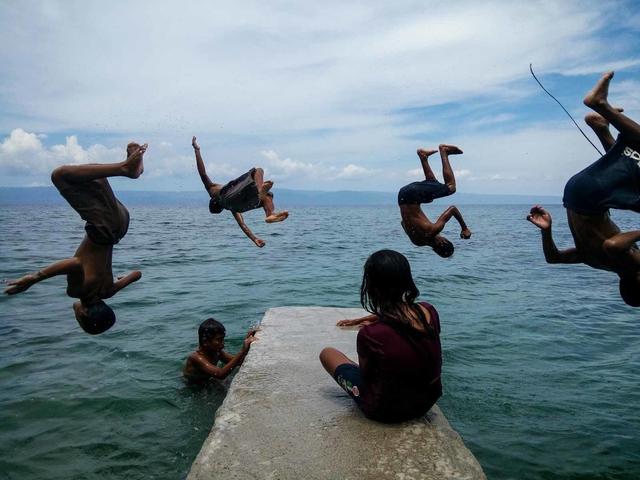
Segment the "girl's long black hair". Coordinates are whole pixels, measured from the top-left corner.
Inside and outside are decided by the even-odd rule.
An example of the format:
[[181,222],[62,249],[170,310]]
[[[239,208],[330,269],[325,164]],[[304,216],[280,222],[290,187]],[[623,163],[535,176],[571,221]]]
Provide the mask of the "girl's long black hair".
[[391,250],[381,250],[372,254],[365,263],[363,277],[360,292],[360,299],[362,307],[367,311],[378,316],[381,321],[398,325],[404,330],[408,329],[415,331],[411,324],[408,314],[411,309],[418,316],[427,333],[432,333],[432,328],[426,320],[423,310],[414,302],[420,293],[413,280],[410,265],[405,256],[398,252]]

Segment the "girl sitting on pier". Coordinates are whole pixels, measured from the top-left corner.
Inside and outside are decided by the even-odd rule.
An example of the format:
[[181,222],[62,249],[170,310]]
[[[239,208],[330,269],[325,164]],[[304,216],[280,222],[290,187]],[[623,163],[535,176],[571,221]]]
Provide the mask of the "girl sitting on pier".
[[441,369],[440,323],[436,308],[425,302],[415,303],[419,293],[412,278],[409,262],[402,254],[391,250],[381,250],[371,255],[365,264],[361,290],[361,304],[371,315],[357,319],[338,322],[338,327],[364,324],[357,336],[358,363],[354,362],[341,352],[331,347],[324,348],[320,354],[320,360],[325,369],[351,397],[367,417],[382,422],[400,422],[421,416],[428,412],[442,394]]

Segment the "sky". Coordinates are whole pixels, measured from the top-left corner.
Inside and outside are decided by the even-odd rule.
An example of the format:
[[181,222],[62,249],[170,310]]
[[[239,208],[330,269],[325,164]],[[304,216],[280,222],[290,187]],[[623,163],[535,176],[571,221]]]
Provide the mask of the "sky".
[[[0,1],[0,186],[50,186],[49,173],[55,166],[67,163],[122,161],[128,141],[148,143],[144,175],[137,180],[117,179],[112,183],[122,190],[196,190],[202,188],[196,172],[190,137],[196,134],[211,178],[221,184],[259,165],[278,186],[291,189],[396,191],[404,184],[422,179],[416,148],[448,143],[459,145],[465,154],[451,158],[459,192],[478,193],[560,195],[567,179],[599,156],[552,99],[544,94],[529,74],[530,62],[542,81],[584,127],[582,98],[605,70],[617,71],[610,89],[610,102],[640,120],[640,4],[632,1],[407,1],[241,2],[197,1]],[[441,169],[437,154],[431,162],[438,176]]]

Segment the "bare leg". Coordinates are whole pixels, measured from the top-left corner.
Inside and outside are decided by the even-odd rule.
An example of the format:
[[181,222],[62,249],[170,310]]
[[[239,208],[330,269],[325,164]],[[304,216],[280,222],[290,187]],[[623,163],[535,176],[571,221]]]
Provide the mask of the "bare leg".
[[327,372],[333,377],[338,366],[347,363],[358,365],[351,360],[344,354],[338,350],[334,348],[330,347],[325,347],[321,352],[319,356],[320,361]]
[[438,150],[429,150],[421,148],[417,150],[417,155],[419,156],[425,176],[425,179],[429,181],[435,181],[437,180],[428,162],[428,157],[435,153]]
[[265,215],[267,218],[273,215],[275,207],[274,206],[273,200],[273,196],[269,194],[267,194],[261,199],[263,210],[264,208]]
[[264,172],[262,168],[256,168],[253,177],[259,192],[260,199],[265,213],[265,221],[268,223],[273,223],[280,222],[288,218],[288,212],[284,211],[275,213],[275,208],[273,200],[273,195],[269,192],[273,186],[273,182],[269,180],[264,181]]
[[449,189],[453,194],[456,190],[456,183],[454,174],[450,164],[448,156],[450,155],[463,154],[462,150],[455,146],[451,145],[441,144],[439,148],[442,163],[444,183],[449,187]]
[[56,168],[52,173],[52,181],[57,186],[66,183],[68,184],[86,182],[97,179],[118,176],[125,176],[131,178],[138,178],[141,174],[143,170],[143,155],[147,147],[146,144],[135,149],[125,161],[111,164],[94,164],[72,165],[66,165]]
[[253,178],[255,182],[261,198],[269,192],[273,186],[273,182],[269,180],[265,181],[264,178],[264,170],[261,168],[256,168],[254,173]]
[[614,72],[607,72],[601,78],[590,92],[584,97],[584,104],[602,116],[621,133],[623,133],[632,144],[636,147],[640,147],[640,125],[609,104],[608,99],[608,90],[610,82],[614,75]]
[[606,151],[610,150],[616,142],[610,131],[609,124],[605,118],[596,113],[590,113],[585,116],[584,120],[592,129],[597,136]]

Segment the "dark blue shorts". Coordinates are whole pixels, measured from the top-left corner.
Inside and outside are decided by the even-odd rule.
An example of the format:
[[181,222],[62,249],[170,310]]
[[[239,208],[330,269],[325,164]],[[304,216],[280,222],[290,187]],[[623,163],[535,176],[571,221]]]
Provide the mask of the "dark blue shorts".
[[411,183],[401,188],[398,194],[398,205],[411,204],[431,203],[434,199],[448,196],[452,193],[446,185],[437,181],[424,180],[424,181]]
[[629,147],[623,136],[619,135],[615,145],[598,160],[591,165],[575,175],[567,183],[564,191],[563,202],[565,207],[577,213],[585,215],[597,215],[605,213],[609,209],[631,210],[640,213],[640,153]]
[[360,399],[362,382],[360,370],[359,366],[351,363],[346,363],[338,366],[335,371],[334,376],[336,381],[351,397],[357,404],[360,404],[361,398]]

